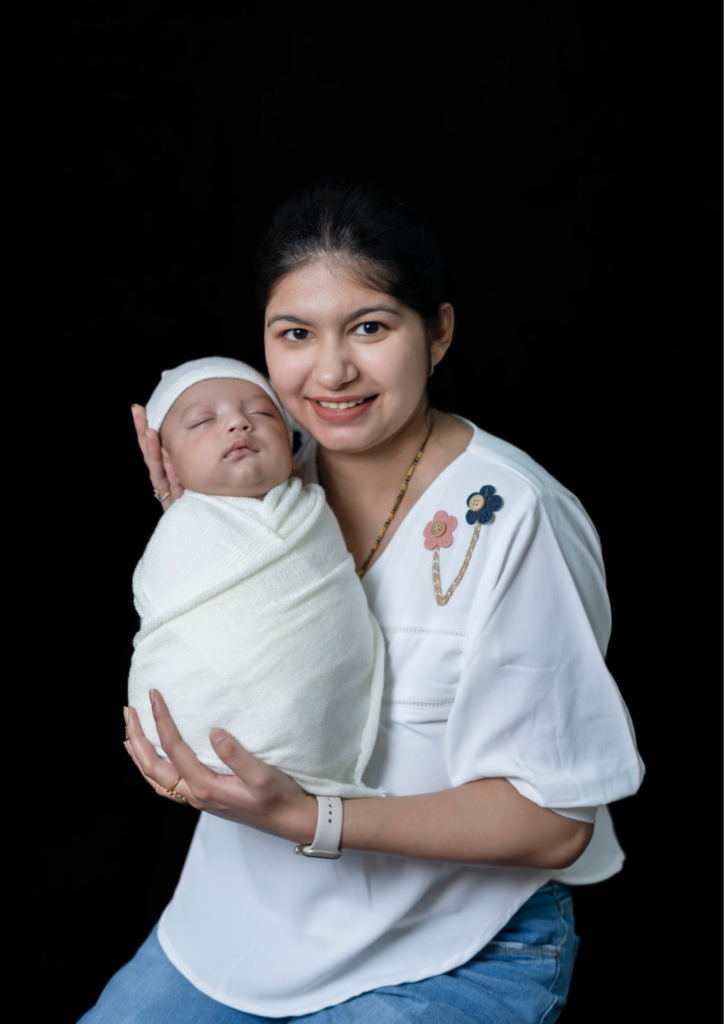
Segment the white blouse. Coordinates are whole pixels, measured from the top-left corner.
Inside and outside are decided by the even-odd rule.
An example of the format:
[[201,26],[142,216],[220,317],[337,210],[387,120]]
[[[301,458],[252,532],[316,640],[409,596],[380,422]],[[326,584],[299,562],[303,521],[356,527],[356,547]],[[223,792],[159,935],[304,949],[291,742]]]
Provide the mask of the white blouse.
[[[476,428],[468,449],[448,466],[415,504],[362,581],[388,645],[383,710],[376,748],[363,779],[392,797],[437,791],[484,777],[504,777],[531,801],[572,817],[596,821],[593,841],[577,863],[554,877],[572,883],[593,883],[616,873],[624,860],[605,805],[637,792],[644,772],[627,709],[604,661],[610,630],[610,614],[598,535],[578,500],[522,451]],[[535,869],[472,866],[413,860],[346,850],[336,862],[297,857],[285,840],[202,813],[176,892],[160,921],[159,940],[170,960],[197,988],[226,1005],[266,1017],[301,1016],[375,988],[423,979],[456,968],[483,947],[553,872]],[[468,497],[491,485],[503,503],[487,522],[491,493],[478,513],[479,532],[466,572],[446,605],[437,604],[433,587],[433,546],[437,541],[441,590],[443,595],[460,571],[477,525]],[[314,441],[308,440],[299,456],[314,480]]]

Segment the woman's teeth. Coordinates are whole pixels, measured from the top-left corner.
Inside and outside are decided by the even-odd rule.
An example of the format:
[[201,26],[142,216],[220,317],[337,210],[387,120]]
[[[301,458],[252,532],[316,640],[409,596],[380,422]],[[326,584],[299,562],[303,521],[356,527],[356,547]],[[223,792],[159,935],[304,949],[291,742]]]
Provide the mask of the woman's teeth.
[[347,409],[352,408],[368,400],[369,399],[364,398],[359,400],[346,402],[329,402],[319,401],[319,403],[322,407],[330,409]]

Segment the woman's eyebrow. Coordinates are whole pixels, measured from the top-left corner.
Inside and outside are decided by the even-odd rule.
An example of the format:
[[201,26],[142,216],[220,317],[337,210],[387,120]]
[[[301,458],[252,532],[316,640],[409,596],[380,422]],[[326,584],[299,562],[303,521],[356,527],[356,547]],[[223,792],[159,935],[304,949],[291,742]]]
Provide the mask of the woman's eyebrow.
[[305,326],[311,326],[311,322],[293,314],[280,313],[275,315],[268,320],[267,327],[280,320],[286,320],[301,324]]
[[[362,307],[348,314],[345,318],[345,322],[376,312],[382,312],[394,315],[398,317],[402,315],[398,310],[393,307],[384,304],[378,305]],[[275,315],[268,320],[267,327],[271,326],[275,322],[281,320],[286,320],[308,326],[312,326],[310,321],[293,314],[280,313]]]
[[371,313],[380,312],[391,314],[399,317],[402,315],[398,310],[391,306],[382,304],[383,305],[377,305],[359,308],[348,315],[347,320],[348,321],[362,317]]

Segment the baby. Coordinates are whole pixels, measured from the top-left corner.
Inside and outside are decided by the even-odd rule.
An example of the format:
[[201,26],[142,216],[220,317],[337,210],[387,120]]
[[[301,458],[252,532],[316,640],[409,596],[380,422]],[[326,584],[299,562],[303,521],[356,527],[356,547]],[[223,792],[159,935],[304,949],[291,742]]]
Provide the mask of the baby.
[[192,361],[164,374],[147,406],[148,426],[159,431],[163,448],[185,490],[160,521],[134,574],[134,600],[141,619],[129,680],[129,702],[137,709],[145,734],[163,757],[148,698],[148,689],[159,688],[181,734],[202,762],[218,773],[230,771],[216,756],[207,735],[212,727],[224,727],[251,753],[291,775],[310,793],[346,797],[381,795],[360,782],[376,738],[383,686],[384,644],[335,518],[318,484],[304,485],[294,477],[289,428],[282,407],[267,380],[250,366],[232,359],[211,358]]

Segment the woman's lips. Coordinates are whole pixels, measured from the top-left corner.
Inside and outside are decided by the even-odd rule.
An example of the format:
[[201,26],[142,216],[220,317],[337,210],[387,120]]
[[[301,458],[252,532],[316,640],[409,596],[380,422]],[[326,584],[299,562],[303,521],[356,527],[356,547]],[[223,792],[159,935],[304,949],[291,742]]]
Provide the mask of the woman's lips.
[[[335,423],[347,423],[360,418],[366,414],[378,396],[374,395],[369,397],[352,395],[334,398],[309,398],[308,400],[318,418],[326,422]],[[351,408],[339,409],[330,408],[320,402],[342,404],[355,401],[361,402]]]

